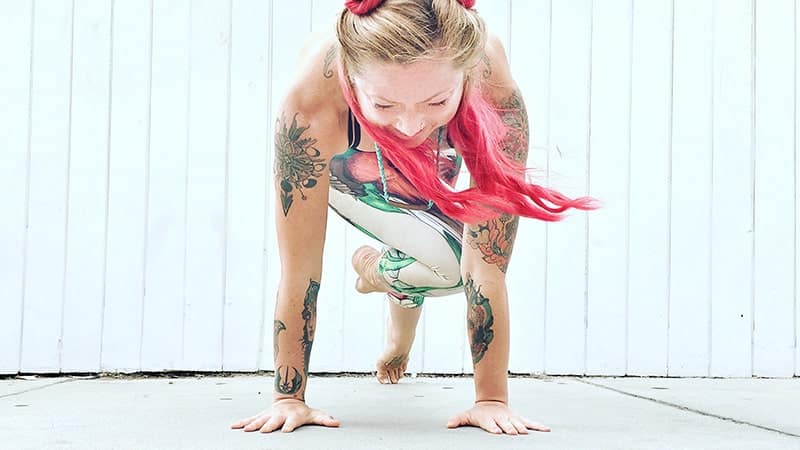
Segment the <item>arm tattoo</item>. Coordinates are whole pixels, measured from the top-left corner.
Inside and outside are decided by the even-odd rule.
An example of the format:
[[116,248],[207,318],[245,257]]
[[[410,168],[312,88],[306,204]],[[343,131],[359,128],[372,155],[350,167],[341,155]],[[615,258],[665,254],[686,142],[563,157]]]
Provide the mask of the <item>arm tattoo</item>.
[[304,305],[302,313],[302,317],[304,321],[303,335],[301,339],[301,342],[304,353],[304,374],[307,378],[308,373],[308,369],[315,330],[317,313],[316,305],[320,284],[314,280],[310,280],[304,299]]
[[514,242],[519,222],[519,218],[508,214],[504,214],[498,218],[490,220],[482,224],[476,225],[469,225],[467,239],[471,247],[480,251],[485,262],[489,264],[496,264],[499,269],[506,274],[509,262],[513,249]]
[[[278,393],[286,395],[293,395],[299,392],[303,384],[303,379],[297,368],[285,366],[281,366],[276,370],[275,379],[275,389]],[[293,374],[291,381],[289,378],[291,370]]]
[[488,79],[492,76],[493,72],[491,66],[491,64],[490,59],[488,55],[484,53],[481,58],[481,60],[484,64],[485,66],[483,70],[482,75],[483,79]]
[[280,118],[276,127],[275,141],[276,153],[275,170],[276,176],[280,178],[281,200],[284,216],[286,217],[294,201],[294,190],[299,191],[302,199],[307,199],[303,189],[310,189],[316,186],[318,178],[322,175],[326,165],[325,160],[321,156],[321,152],[315,147],[317,139],[310,137],[302,137],[303,133],[311,126],[302,127],[297,125],[297,113],[292,118],[291,124],[287,127],[285,116]]
[[[520,218],[505,214],[500,217],[475,226],[470,226],[467,237],[471,247],[478,250],[482,253],[484,261],[490,264],[496,264],[502,272],[506,274]],[[499,108],[502,113],[502,121],[510,128],[502,143],[504,153],[510,156],[515,161],[522,164],[526,162],[528,154],[529,134],[528,119],[523,99],[519,91],[515,90],[510,96],[500,103]]]
[[476,287],[471,275],[467,274],[467,280],[464,286],[468,304],[468,311],[467,315],[468,329],[471,339],[471,352],[474,365],[481,361],[494,337],[494,333],[492,329],[494,319],[492,310],[489,303],[489,299],[482,295],[480,286]]
[[[301,316],[304,321],[303,335],[300,341],[303,349],[303,373],[295,367],[285,366],[278,366],[275,375],[275,389],[278,393],[286,395],[293,395],[298,393],[304,385],[304,379],[308,379],[308,369],[316,322],[316,303],[320,285],[317,281],[309,280],[309,285],[306,291]],[[275,356],[277,362],[278,348],[278,334],[287,328],[283,322],[277,320],[274,322]]]
[[336,46],[334,45],[327,50],[324,60],[323,71],[323,76],[326,78],[332,78],[334,73],[331,67],[337,53]]
[[499,108],[502,113],[502,119],[504,123],[509,129],[503,141],[503,151],[515,161],[523,164],[527,161],[529,141],[529,123],[526,108],[521,94],[519,90],[515,89],[510,96],[500,103]]
[[274,320],[273,346],[274,348],[274,358],[276,358],[279,352],[278,337],[280,332],[286,330],[286,326],[282,321],[278,320]]

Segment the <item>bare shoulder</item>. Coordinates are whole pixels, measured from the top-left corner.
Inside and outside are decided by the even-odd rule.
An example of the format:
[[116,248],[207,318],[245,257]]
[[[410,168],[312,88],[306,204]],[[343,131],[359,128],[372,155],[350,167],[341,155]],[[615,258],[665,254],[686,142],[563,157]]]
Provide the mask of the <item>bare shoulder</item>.
[[[285,94],[279,114],[287,116],[289,120],[296,114],[299,120],[314,130],[320,140],[330,142],[334,147],[346,132],[346,125],[342,120],[346,117],[347,105],[340,90],[336,66],[337,50],[338,46],[334,34],[318,34],[310,37],[305,43],[299,55],[298,62],[291,82]],[[276,67],[275,70],[286,70],[287,68]]]
[[474,76],[478,77],[483,90],[496,100],[502,100],[507,98],[512,94],[518,91],[517,85],[513,78],[505,49],[500,39],[496,35],[492,34],[488,38],[483,57],[475,69],[476,72]]

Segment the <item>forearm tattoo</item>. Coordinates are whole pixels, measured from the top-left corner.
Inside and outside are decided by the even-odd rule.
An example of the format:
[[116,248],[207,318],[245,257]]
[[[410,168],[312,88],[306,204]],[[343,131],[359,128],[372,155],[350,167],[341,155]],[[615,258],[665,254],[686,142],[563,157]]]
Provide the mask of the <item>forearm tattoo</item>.
[[304,321],[303,335],[301,339],[301,342],[304,353],[304,374],[307,378],[308,373],[308,369],[315,331],[317,312],[317,300],[320,284],[314,280],[310,280],[304,299],[304,305],[302,313],[302,317]]
[[492,329],[494,318],[491,306],[488,299],[480,292],[481,287],[476,285],[470,274],[467,274],[466,281],[464,286],[468,304],[467,323],[470,336],[471,350],[473,364],[477,364],[481,361],[494,337],[494,332]]
[[284,217],[288,216],[289,211],[294,201],[294,190],[299,191],[302,200],[307,200],[304,189],[310,189],[316,186],[326,167],[326,163],[319,150],[315,147],[317,139],[310,137],[302,137],[303,133],[308,130],[311,126],[298,126],[296,113],[287,127],[287,119],[282,116],[276,125],[275,142],[276,159],[275,164],[275,174],[280,180],[280,196]]
[[[304,322],[302,338],[300,340],[303,351],[303,368],[302,373],[298,368],[291,366],[278,366],[275,375],[275,392],[286,395],[294,395],[301,391],[304,382],[308,377],[308,370],[316,323],[316,310],[317,298],[320,286],[319,282],[310,279],[305,295],[301,315]],[[286,330],[286,325],[277,319],[274,323],[274,342],[275,358],[277,362],[279,349],[278,340],[281,331]]]

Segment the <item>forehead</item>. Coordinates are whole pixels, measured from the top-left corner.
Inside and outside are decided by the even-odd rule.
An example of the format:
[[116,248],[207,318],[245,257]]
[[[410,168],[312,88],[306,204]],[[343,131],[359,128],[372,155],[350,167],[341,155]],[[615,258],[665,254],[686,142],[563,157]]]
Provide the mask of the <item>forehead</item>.
[[464,79],[464,72],[456,69],[446,62],[425,60],[407,64],[366,64],[359,73],[353,76],[353,81],[357,88],[371,96],[379,96],[390,99],[412,99],[418,97],[424,99],[443,91],[458,87]]

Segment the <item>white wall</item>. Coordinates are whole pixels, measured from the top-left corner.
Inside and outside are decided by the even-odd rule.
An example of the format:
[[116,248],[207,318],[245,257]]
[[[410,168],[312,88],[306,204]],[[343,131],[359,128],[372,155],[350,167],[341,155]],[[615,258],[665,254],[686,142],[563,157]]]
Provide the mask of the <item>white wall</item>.
[[[271,320],[279,268],[273,226],[271,116],[288,84],[296,51],[307,32],[328,27],[341,0],[261,1],[29,0],[0,4],[0,373],[192,370],[249,371],[272,368]],[[797,186],[798,8],[793,0],[480,0],[477,6],[505,44],[530,112],[534,146],[529,164],[546,170],[543,180],[571,195],[588,194],[604,200],[604,209],[554,224],[523,220],[509,274],[512,311],[512,371],[521,373],[700,376],[800,376],[797,330],[800,317],[796,293],[800,197]],[[331,216],[311,371],[370,371],[383,344],[385,308],[378,296],[356,296],[348,255],[368,239]],[[442,373],[471,372],[462,297],[427,301],[409,370]]]

